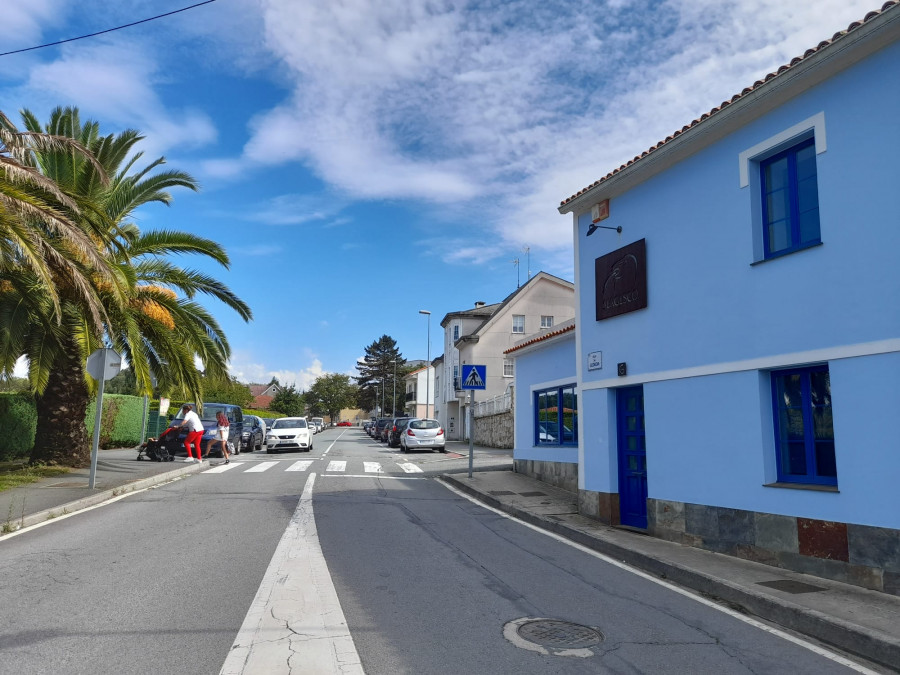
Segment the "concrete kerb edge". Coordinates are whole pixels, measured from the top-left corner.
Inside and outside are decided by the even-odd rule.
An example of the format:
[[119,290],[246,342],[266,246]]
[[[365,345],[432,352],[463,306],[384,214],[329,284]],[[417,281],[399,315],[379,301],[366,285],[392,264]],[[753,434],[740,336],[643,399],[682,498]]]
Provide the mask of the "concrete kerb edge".
[[486,504],[533,525],[551,532],[646,572],[703,594],[713,599],[723,601],[737,609],[816,639],[892,669],[900,662],[900,640],[872,629],[864,629],[818,612],[762,593],[753,593],[726,580],[691,569],[670,561],[665,561],[588,534],[557,521],[533,514],[513,505],[507,504],[456,479],[449,473],[441,478]]
[[201,467],[197,463],[170,471],[161,473],[118,486],[72,502],[31,514],[17,521],[16,530],[35,525],[60,516],[76,512],[99,504],[124,494],[140,490],[173,480],[187,474],[196,473]]

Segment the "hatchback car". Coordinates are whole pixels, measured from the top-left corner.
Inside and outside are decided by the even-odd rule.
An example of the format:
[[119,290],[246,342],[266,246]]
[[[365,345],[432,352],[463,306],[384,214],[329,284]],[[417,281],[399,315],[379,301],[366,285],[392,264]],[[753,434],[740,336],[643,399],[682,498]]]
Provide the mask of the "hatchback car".
[[388,423],[392,421],[392,418],[378,418],[373,426],[370,431],[370,435],[377,441],[382,440],[382,433],[385,427]]
[[312,451],[313,447],[313,435],[305,418],[297,417],[283,417],[275,420],[268,432],[266,441],[267,447],[267,453],[275,453],[284,450]]
[[411,418],[409,417],[404,417],[400,418],[395,418],[387,427],[387,445],[392,448],[399,447],[401,434],[405,431],[406,426]]
[[266,431],[265,424],[260,417],[252,415],[244,415],[243,430],[241,441],[241,452],[248,451],[261,450],[265,442],[265,437]]
[[400,436],[400,448],[402,453],[412,449],[436,449],[441,452],[445,452],[445,435],[440,423],[434,419],[427,419],[413,418],[408,421],[405,431]]

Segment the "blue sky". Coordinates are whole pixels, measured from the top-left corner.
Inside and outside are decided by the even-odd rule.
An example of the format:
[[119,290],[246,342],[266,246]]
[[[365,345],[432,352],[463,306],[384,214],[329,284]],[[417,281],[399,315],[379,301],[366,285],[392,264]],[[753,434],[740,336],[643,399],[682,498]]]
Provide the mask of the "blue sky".
[[[170,167],[188,171],[202,183],[201,193],[175,192],[172,207],[153,205],[136,214],[139,227],[187,230],[222,242],[233,261],[228,271],[185,259],[184,264],[212,272],[250,305],[256,318],[247,325],[225,306],[209,303],[232,343],[231,372],[243,382],[266,382],[273,376],[306,389],[323,372],[352,372],[365,347],[385,333],[393,337],[406,359],[425,358],[427,325],[419,309],[431,310],[431,357],[441,353],[440,320],[447,313],[502,300],[531,269],[573,280],[571,220],[556,211],[558,203],[881,4],[878,0],[481,1],[447,0],[219,0],[188,11],[93,38],[1,58],[0,108],[16,122],[23,107],[45,120],[55,105],[76,106],[108,134],[133,127],[145,133],[144,157],[166,156]],[[180,9],[198,0],[4,0],[0,53],[75,37]]]

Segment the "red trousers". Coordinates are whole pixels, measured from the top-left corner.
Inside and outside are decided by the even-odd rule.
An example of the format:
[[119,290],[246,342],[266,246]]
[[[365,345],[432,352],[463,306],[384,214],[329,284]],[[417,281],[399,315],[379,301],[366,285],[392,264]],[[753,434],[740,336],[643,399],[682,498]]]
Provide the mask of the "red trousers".
[[187,451],[188,457],[192,457],[191,447],[192,443],[196,449],[197,457],[198,460],[202,460],[201,441],[204,431],[197,431],[195,432],[189,432],[185,440],[184,444]]

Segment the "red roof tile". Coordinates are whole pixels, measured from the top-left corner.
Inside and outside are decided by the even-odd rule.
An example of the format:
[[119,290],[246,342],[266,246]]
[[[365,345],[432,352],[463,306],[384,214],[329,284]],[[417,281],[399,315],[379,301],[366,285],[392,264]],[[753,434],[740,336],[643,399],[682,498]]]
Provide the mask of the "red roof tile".
[[642,153],[588,186],[560,202],[561,207],[574,200],[662,146],[744,96],[752,92],[762,85],[786,71],[845,35],[858,28],[894,6],[900,4],[900,0],[889,0],[880,9],[869,12],[862,21],[857,21],[850,24],[846,30],[835,33],[830,40],[824,40],[815,47],[809,49],[801,56],[796,57],[788,64],[783,65],[774,72],[769,73],[761,80],[754,82],[752,86],[744,88],[740,93],[736,94],[729,100],[724,101],[718,106],[682,128]]
[[561,327],[557,329],[552,329],[548,331],[504,351],[503,354],[509,354],[534,344],[547,340],[551,338],[575,330],[575,323],[573,320],[572,323],[561,325]]

